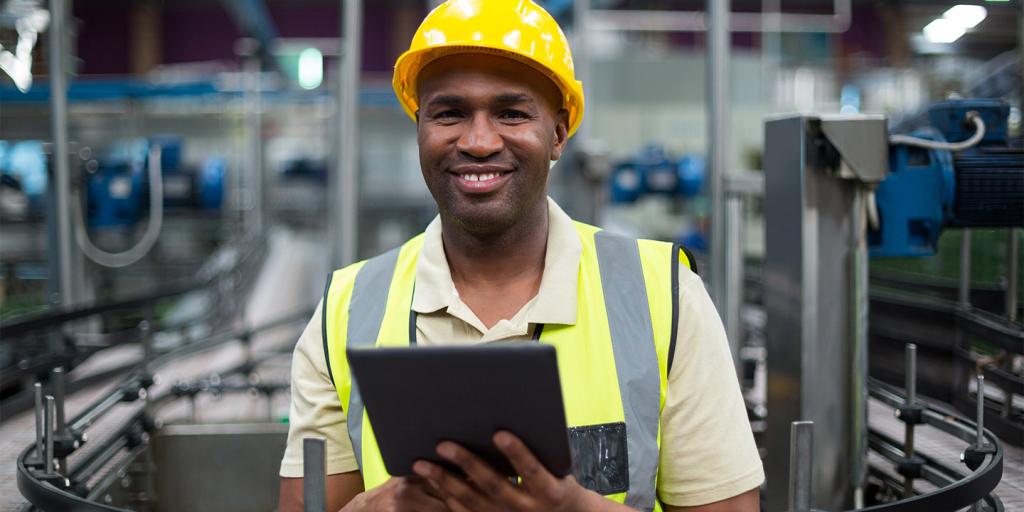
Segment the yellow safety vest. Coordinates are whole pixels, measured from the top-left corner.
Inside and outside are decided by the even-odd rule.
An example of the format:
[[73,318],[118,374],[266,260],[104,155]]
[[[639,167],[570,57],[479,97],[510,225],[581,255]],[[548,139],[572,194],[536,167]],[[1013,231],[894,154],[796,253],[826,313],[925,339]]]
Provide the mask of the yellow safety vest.
[[[667,379],[675,343],[678,308],[678,263],[694,268],[693,260],[685,250],[666,242],[633,239],[611,234],[581,223],[575,223],[582,246],[578,284],[578,308],[576,325],[545,325],[538,342],[555,345],[573,459],[573,472],[581,485],[640,510],[662,510],[656,496],[660,435],[660,414],[665,402]],[[366,490],[381,485],[389,478],[358,391],[354,389],[345,353],[347,346],[409,346],[415,339],[415,317],[411,312],[416,265],[423,241],[421,234],[395,250],[333,272],[324,291],[323,340],[328,369],[348,419],[348,430]]]

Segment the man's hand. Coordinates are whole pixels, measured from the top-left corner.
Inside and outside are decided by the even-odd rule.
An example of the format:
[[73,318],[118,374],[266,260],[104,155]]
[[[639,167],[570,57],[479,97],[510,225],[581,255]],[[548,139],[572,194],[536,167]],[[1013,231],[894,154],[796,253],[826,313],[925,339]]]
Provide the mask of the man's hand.
[[416,477],[392,477],[384,484],[376,488],[358,495],[339,512],[358,512],[362,511],[385,512],[448,512],[449,508],[441,498],[439,494],[426,480]]
[[445,502],[453,512],[502,511],[518,512],[535,511],[567,512],[609,510],[632,510],[608,500],[578,484],[572,474],[562,478],[555,477],[543,466],[521,440],[509,432],[497,432],[493,439],[495,445],[508,459],[522,479],[521,485],[516,485],[468,450],[454,443],[444,442],[439,444],[437,450],[439,455],[462,469],[468,479],[456,476],[435,464],[420,460],[414,464],[414,471],[425,478],[439,491]]

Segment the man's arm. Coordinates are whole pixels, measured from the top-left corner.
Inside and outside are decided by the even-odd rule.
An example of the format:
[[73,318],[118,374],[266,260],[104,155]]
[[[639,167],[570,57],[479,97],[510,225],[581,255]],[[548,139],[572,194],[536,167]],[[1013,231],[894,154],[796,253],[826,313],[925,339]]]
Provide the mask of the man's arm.
[[754,488],[746,492],[737,496],[716,502],[698,506],[686,507],[681,507],[666,505],[663,507],[666,512],[758,512],[760,508],[759,488]]
[[[357,471],[326,476],[326,502],[328,511],[338,511],[364,490],[360,473]],[[278,511],[283,512],[303,512],[303,478],[287,478],[281,477]]]

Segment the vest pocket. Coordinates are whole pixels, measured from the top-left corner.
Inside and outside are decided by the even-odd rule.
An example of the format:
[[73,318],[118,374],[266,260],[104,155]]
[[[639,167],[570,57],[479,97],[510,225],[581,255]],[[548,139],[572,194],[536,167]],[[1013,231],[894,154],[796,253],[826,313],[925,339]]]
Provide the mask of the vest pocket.
[[628,460],[626,426],[624,422],[575,427],[569,428],[570,449],[572,456],[573,477],[584,487],[603,495],[608,495],[622,493],[628,491]]

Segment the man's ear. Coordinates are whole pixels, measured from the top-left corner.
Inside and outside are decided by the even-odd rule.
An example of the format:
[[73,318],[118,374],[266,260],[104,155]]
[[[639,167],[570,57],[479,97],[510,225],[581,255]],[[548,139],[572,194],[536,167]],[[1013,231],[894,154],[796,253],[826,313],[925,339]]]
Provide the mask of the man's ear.
[[559,160],[568,139],[568,111],[562,108],[556,115],[556,120],[554,132],[554,142],[550,157],[551,162]]

